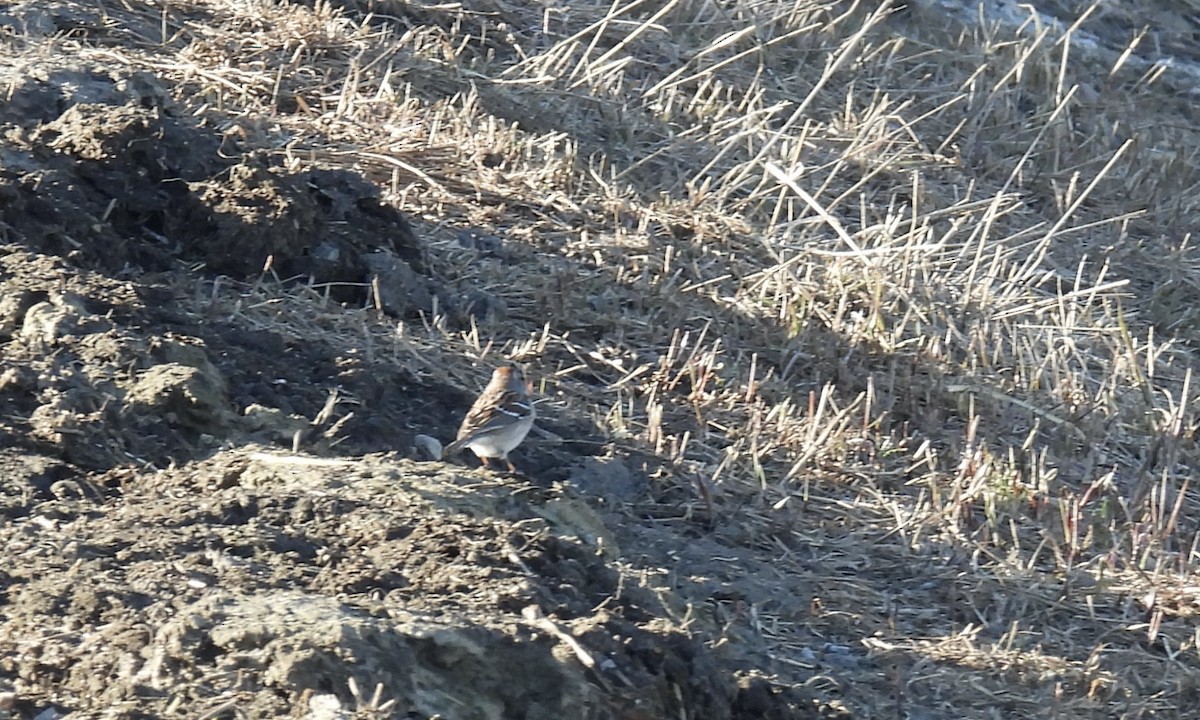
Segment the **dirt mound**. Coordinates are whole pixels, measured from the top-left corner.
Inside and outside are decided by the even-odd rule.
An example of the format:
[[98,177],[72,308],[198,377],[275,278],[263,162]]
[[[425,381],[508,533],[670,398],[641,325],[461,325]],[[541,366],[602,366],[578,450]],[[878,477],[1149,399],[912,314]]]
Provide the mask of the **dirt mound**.
[[[281,716],[305,709],[320,696],[334,695],[349,703],[349,679],[362,689],[381,684],[399,716],[496,717],[738,717],[743,694],[697,643],[653,620],[663,612],[654,596],[637,587],[626,587],[599,550],[578,539],[578,529],[544,519],[539,509],[555,503],[586,505],[552,490],[532,502],[514,501],[510,483],[377,455],[354,461],[319,461],[243,451],[222,452],[199,464],[151,475],[121,469],[90,478],[86,491],[47,488],[47,460],[26,464],[27,486],[44,488],[23,522],[5,526],[4,546],[21,561],[5,575],[6,620],[0,642],[21,651],[5,663],[28,698],[36,687],[62,711],[136,707],[156,714],[179,710],[194,715],[235,699],[237,710],[254,717]],[[7,453],[10,480],[21,473],[22,456]],[[39,629],[57,624],[62,632],[46,638]],[[40,704],[28,699],[20,706],[33,712]]]
[[[177,261],[199,261],[206,272],[245,277],[270,268],[283,278],[306,278],[329,287],[334,299],[363,301],[382,254],[408,269],[402,280],[419,284],[411,270],[422,271],[421,249],[410,225],[400,212],[379,200],[378,190],[359,176],[344,171],[316,168],[290,169],[240,145],[235,138],[175,111],[154,77],[51,67],[11,69],[12,98],[2,115],[12,128],[0,142],[0,216],[9,238],[33,251],[54,253],[126,278],[171,269]],[[406,303],[386,308],[400,315],[430,308]],[[57,106],[62,110],[51,119],[47,108]]]

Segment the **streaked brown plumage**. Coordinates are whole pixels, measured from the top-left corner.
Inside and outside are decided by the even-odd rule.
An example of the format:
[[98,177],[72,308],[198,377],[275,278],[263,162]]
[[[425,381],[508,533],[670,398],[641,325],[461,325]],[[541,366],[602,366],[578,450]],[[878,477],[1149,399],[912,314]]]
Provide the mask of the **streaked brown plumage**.
[[460,427],[456,440],[445,448],[444,456],[449,456],[469,447],[487,468],[490,458],[499,458],[507,464],[510,472],[518,472],[508,457],[508,453],[517,447],[529,433],[536,416],[534,405],[529,398],[529,388],[520,369],[514,365],[509,364],[496,368],[489,383],[467,413]]

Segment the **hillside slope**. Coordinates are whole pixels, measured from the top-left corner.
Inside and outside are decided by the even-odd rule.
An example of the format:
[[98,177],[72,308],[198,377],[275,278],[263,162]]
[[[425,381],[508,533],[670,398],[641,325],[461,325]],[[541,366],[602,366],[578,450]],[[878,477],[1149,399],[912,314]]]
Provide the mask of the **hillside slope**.
[[[1200,321],[1200,267],[1191,239],[1200,201],[1188,7],[1145,4],[1145,18],[1178,18],[1144,35],[1121,13],[1042,2],[1043,16],[950,14],[944,4],[646,2],[557,6],[507,2],[0,1],[0,540],[0,717],[813,718],[1180,717],[1197,704],[1200,508],[1191,479],[1196,462],[1193,372]],[[541,428],[514,455],[523,477],[431,458],[429,437],[446,442],[497,362],[519,360],[536,383]]]

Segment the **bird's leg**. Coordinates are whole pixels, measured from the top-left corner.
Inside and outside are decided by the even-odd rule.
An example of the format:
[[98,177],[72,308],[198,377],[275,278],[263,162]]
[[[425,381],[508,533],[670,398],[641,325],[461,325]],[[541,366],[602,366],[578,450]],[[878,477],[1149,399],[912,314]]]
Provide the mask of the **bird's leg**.
[[510,459],[505,455],[504,459],[507,464],[508,470],[510,474],[517,475],[522,475],[521,471],[517,469]]
[[491,469],[490,462],[490,458],[486,456],[478,456],[484,468],[489,470]]

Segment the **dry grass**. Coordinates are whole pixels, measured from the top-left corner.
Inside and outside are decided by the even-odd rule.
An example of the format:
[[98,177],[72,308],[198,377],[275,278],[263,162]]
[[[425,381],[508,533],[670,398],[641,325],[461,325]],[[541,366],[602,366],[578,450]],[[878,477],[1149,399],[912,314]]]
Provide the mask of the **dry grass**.
[[[675,0],[547,7],[507,2],[295,4],[204,0],[138,5],[128,12],[163,28],[135,49],[82,48],[82,55],[161,73],[194,92],[193,108],[242,138],[293,160],[351,167],[376,179],[421,226],[434,274],[456,288],[482,287],[506,300],[511,321],[456,335],[437,319],[399,329],[370,312],[322,306],[320,293],[263,285],[217,292],[219,309],[362,349],[374,358],[475,387],[470,361],[511,354],[532,361],[552,410],[596,419],[616,452],[654,453],[663,461],[657,500],[678,504],[676,515],[744,528],[741,544],[775,568],[791,599],[755,602],[732,619],[766,647],[776,679],[838,693],[867,716],[1014,717],[1169,717],[1197,701],[1200,508],[1190,477],[1197,461],[1194,372],[1200,274],[1189,231],[1198,221],[1197,133],[1165,72],[1113,53],[1081,51],[1044,28],[946,27],[937,17],[861,4]],[[460,247],[456,233],[477,227],[503,238],[507,257],[497,260]],[[838,666],[812,660],[822,642],[853,659]]]

